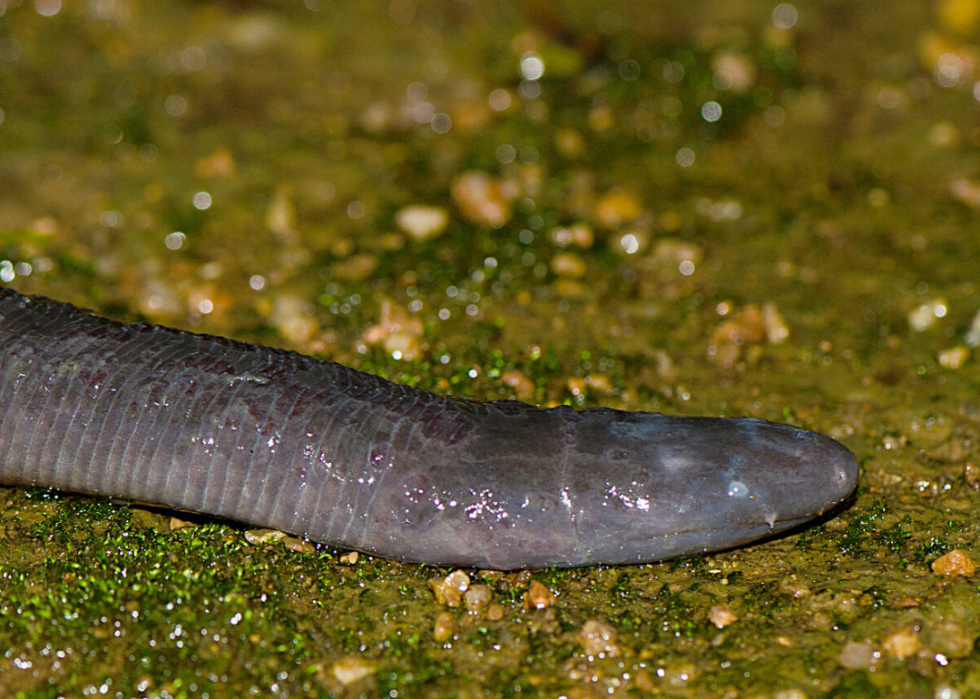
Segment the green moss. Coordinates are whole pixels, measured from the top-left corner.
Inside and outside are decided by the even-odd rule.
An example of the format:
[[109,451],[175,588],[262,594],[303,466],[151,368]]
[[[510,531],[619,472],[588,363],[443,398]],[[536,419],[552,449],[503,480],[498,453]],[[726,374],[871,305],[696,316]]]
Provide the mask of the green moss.
[[[30,3],[8,3],[0,27],[0,110],[0,276],[26,291],[73,299],[111,314],[302,348],[414,386],[479,399],[512,398],[508,371],[528,378],[531,402],[718,415],[754,415],[833,433],[857,453],[864,473],[856,499],[815,526],[758,546],[646,566],[469,575],[490,588],[498,618],[437,604],[427,582],[451,571],[363,557],[351,566],[330,546],[302,555],[277,544],[250,545],[238,526],[189,515],[193,527],[170,532],[169,515],[40,490],[3,490],[0,526],[0,686],[15,696],[304,696],[492,697],[617,696],[769,696],[786,689],[817,696],[934,696],[943,682],[971,697],[980,661],[967,647],[980,614],[975,580],[937,580],[928,565],[954,547],[974,558],[978,495],[963,473],[976,443],[977,357],[954,370],[940,365],[938,354],[962,343],[977,311],[975,207],[952,183],[973,178],[975,102],[968,83],[923,89],[935,69],[918,48],[947,32],[929,2],[847,7],[847,22],[823,7],[801,8],[797,27],[776,30],[769,7],[625,2],[601,9],[576,1],[549,8],[502,3],[138,3],[67,4],[45,17]],[[452,181],[470,168],[517,185],[509,222],[495,229],[465,220],[451,193]],[[961,638],[943,666],[934,660],[938,647],[901,662],[885,651],[873,672],[843,668],[839,654],[847,641],[881,646],[896,629],[922,626],[922,638]],[[730,364],[709,352],[743,308],[769,302],[780,312],[791,334],[782,343],[741,341]],[[409,362],[361,343],[388,300],[421,322],[420,354]],[[443,235],[419,242],[397,234],[396,212],[412,202],[444,207],[451,221]],[[637,220],[601,222],[595,203],[612,190],[635,196],[642,210]],[[312,337],[285,331],[276,304],[285,296],[313,304]],[[538,98],[521,96],[520,56],[532,49],[546,61]],[[615,652],[589,657],[580,631],[591,620],[613,629]],[[555,242],[551,228],[585,223],[595,240],[582,247]],[[909,327],[911,310],[940,298],[946,313],[920,332]],[[370,662],[368,676],[344,686],[334,671],[345,658]],[[523,595],[534,580],[556,595],[547,609],[525,610]],[[422,103],[453,118],[446,135],[415,119]],[[559,252],[580,257],[585,275],[562,277],[550,263]],[[719,62],[734,58],[749,80],[737,89],[719,78]],[[436,618],[449,610],[456,632],[450,640],[434,640]],[[696,268],[681,273],[671,244],[695,249]],[[605,375],[610,390],[570,388],[570,379]],[[226,149],[234,170],[208,173],[208,162]],[[351,274],[343,265],[358,254],[369,260],[370,274]],[[493,90],[505,90],[512,104],[501,111],[486,106]],[[722,120],[707,122],[700,109],[711,100],[722,105]],[[269,225],[274,202],[284,200],[288,224]],[[717,628],[711,607],[729,610],[736,620]],[[174,230],[187,236],[177,251],[164,244]],[[208,210],[192,204],[199,190],[213,195]],[[976,43],[966,34],[952,40],[968,55]],[[639,242],[631,254],[619,242],[626,232]],[[696,160],[686,168],[677,162],[686,147]],[[854,27],[874,26],[887,45]]]

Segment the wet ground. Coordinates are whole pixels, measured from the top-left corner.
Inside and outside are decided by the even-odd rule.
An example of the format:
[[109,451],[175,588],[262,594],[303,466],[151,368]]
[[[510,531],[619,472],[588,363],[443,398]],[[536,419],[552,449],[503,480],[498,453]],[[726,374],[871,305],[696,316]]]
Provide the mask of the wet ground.
[[758,416],[832,434],[855,452],[864,472],[855,501],[806,531],[740,550],[654,565],[503,573],[406,565],[286,539],[255,537],[246,527],[40,490],[0,489],[0,688],[14,696],[757,697],[980,697],[980,576],[976,575],[980,468],[980,121],[980,1],[880,3],[668,3],[330,2],[167,2],[0,0],[0,282],[111,314],[283,346],[454,395],[689,414]]

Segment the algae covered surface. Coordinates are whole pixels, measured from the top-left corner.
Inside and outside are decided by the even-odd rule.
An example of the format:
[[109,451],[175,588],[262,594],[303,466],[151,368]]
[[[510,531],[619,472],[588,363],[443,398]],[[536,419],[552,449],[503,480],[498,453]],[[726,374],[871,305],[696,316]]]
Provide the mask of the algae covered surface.
[[150,2],[146,0],[0,0],[0,282],[131,320],[142,320],[291,348],[440,392],[479,398],[709,415],[753,415],[831,434],[855,452],[863,471],[856,499],[804,531],[739,550],[652,565],[501,573],[401,564],[208,519],[43,490],[0,489],[0,692],[3,696],[672,697],[980,697],[980,548],[980,371],[976,347],[980,342],[980,1],[877,2],[495,2],[472,0]]

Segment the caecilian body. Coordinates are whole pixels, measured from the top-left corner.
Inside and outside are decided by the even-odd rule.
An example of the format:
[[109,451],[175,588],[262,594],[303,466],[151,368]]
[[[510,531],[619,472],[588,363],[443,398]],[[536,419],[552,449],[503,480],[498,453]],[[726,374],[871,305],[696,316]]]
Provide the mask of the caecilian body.
[[285,530],[316,540],[400,560],[502,569],[644,562],[735,546],[801,524],[838,503],[854,490],[858,470],[853,454],[834,440],[812,432],[757,419],[692,418],[605,409],[537,408],[513,401],[479,402],[440,396],[292,352],[144,324],[122,324],[64,304],[0,288],[0,484],[43,486],[188,510]]

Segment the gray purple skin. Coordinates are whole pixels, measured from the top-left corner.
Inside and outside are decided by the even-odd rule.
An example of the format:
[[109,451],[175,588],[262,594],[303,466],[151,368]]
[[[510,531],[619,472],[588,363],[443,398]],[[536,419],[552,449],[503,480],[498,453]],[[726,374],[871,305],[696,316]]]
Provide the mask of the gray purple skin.
[[733,547],[797,526],[837,505],[854,490],[859,470],[852,452],[827,436],[758,419],[693,418],[606,409],[537,408],[513,401],[483,402],[440,396],[296,353],[141,323],[123,324],[42,297],[29,297],[0,288],[0,483],[53,488],[196,512],[304,535],[313,540],[408,562],[506,569],[641,563]]

